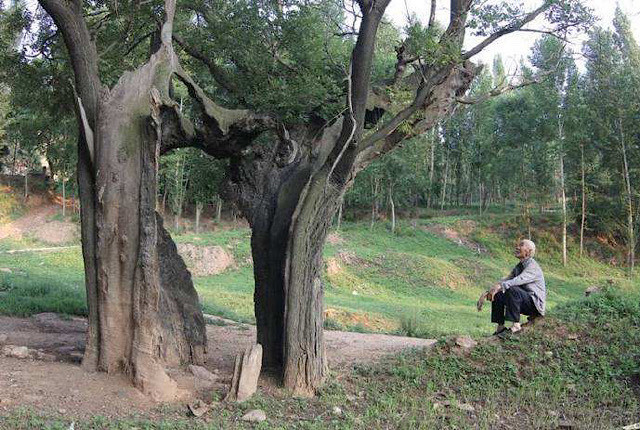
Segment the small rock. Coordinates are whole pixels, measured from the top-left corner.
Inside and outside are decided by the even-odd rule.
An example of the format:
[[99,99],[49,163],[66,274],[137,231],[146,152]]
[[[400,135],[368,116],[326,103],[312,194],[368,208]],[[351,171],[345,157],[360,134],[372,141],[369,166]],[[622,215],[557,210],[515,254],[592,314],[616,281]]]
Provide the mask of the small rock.
[[3,344],[7,342],[8,338],[9,337],[5,334],[0,334],[0,344]]
[[18,358],[21,359],[25,359],[30,357],[30,352],[28,348],[24,346],[5,345],[2,350],[2,354],[8,357]]
[[460,346],[461,348],[468,349],[475,347],[477,344],[477,342],[473,340],[470,336],[459,336],[455,338],[455,341],[456,345]]
[[475,412],[475,408],[473,405],[466,403],[458,403],[458,408],[461,410],[468,412]]
[[576,340],[578,339],[578,335],[574,334],[569,334],[567,337],[567,339],[572,340]]
[[359,293],[355,290],[353,290],[352,293],[352,295],[357,296],[358,294]]
[[34,353],[37,360],[53,362],[57,360],[56,356],[37,350]]
[[552,358],[554,354],[553,353],[552,351],[546,351],[545,354],[546,357],[551,358]]
[[593,285],[587,288],[584,293],[587,297],[593,294],[598,293],[601,291],[600,287]]
[[451,406],[451,402],[446,400],[438,402],[437,400],[433,405],[434,410],[435,409],[439,409],[444,407],[448,407]]
[[640,422],[637,423],[628,425],[623,427],[623,430],[640,430]]
[[576,428],[572,422],[565,420],[560,420],[558,423],[558,429],[568,430]]
[[197,379],[202,380],[213,382],[217,381],[217,376],[210,372],[205,368],[201,366],[195,365],[189,365],[189,370]]
[[59,410],[58,408],[58,413],[62,414],[66,414],[67,411],[65,410],[67,409],[61,408]]
[[332,409],[332,413],[335,415],[339,416],[342,415],[343,412],[341,408],[337,406],[334,406]]
[[191,412],[195,417],[199,417],[203,415],[209,411],[210,410],[210,406],[205,403],[201,400],[200,401],[199,399],[194,402],[189,404],[188,407]]
[[0,272],[7,273],[9,274],[12,273],[12,270],[8,268],[0,268]]
[[257,385],[262,363],[262,346],[259,344],[255,344],[236,356],[234,368],[234,372],[231,383],[229,392],[225,398],[226,401],[236,401],[241,402],[246,400],[254,394],[257,390]]
[[266,420],[266,415],[264,411],[259,409],[255,409],[248,412],[244,415],[241,418],[241,420],[249,422],[261,422]]
[[353,395],[347,394],[346,397],[347,401],[352,402],[350,403],[355,403],[357,401],[357,397]]

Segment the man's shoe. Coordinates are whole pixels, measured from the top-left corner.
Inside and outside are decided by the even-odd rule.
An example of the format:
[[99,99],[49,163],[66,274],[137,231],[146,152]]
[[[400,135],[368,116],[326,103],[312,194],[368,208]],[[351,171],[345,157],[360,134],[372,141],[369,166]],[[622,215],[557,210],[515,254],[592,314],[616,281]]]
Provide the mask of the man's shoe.
[[502,328],[496,329],[496,331],[492,334],[495,336],[499,335],[505,332],[510,330],[508,328],[503,326],[504,327],[500,327]]

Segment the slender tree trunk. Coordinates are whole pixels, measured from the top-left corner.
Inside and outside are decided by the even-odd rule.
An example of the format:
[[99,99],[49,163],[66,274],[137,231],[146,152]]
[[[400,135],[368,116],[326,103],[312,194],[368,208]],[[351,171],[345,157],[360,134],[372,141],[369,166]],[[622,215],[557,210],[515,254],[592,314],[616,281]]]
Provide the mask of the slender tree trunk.
[[201,214],[203,207],[203,203],[201,202],[196,202],[196,210],[195,229],[195,233],[198,234],[199,232]]
[[222,216],[222,212],[223,204],[222,200],[219,196],[217,200],[216,213],[216,221],[219,225],[220,224]]
[[623,178],[625,186],[627,205],[627,230],[628,252],[628,264],[630,268],[630,272],[634,270],[635,260],[635,239],[633,213],[633,197],[630,179],[626,148],[625,135],[623,127],[622,119],[620,116],[618,124],[620,140],[623,158]]
[[337,225],[336,230],[339,231],[340,231],[341,226],[341,222],[343,214],[343,209],[344,203],[342,200],[339,205],[338,213],[337,218]]
[[28,196],[28,168],[24,176],[24,198],[26,199]]
[[444,210],[445,200],[446,196],[447,184],[449,165],[449,159],[448,148],[445,152],[445,163],[443,177],[443,184],[441,192],[441,202],[440,207],[441,211]]
[[390,184],[389,191],[389,198],[391,213],[391,230],[392,234],[395,233],[396,224],[396,220],[395,205],[393,198],[393,188]]
[[66,215],[66,178],[63,177],[62,182],[62,213],[63,219]]
[[431,208],[433,189],[433,185],[435,161],[436,134],[435,127],[433,128],[432,135],[430,151],[430,156],[429,179],[429,195],[427,205],[428,208]]
[[564,157],[561,151],[560,158],[560,174],[561,188],[562,210],[563,217],[562,230],[562,254],[563,266],[567,266],[567,210],[565,189],[564,170]]
[[580,258],[584,257],[583,256],[584,244],[584,235],[586,219],[586,195],[585,172],[584,149],[584,144],[582,143],[580,144],[581,158],[581,215],[580,238]]
[[377,216],[378,195],[379,193],[379,179],[375,176],[372,191],[373,189],[372,196],[372,206],[371,217],[370,230],[372,230],[374,226]]

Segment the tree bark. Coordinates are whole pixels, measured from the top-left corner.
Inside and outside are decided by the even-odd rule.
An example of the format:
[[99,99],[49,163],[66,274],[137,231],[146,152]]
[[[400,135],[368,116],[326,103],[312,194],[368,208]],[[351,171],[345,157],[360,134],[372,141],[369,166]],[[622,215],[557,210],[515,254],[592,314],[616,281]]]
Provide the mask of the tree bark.
[[62,212],[63,220],[66,215],[66,178],[63,178],[62,181]]
[[560,155],[560,172],[561,188],[562,210],[563,219],[562,226],[562,258],[563,266],[567,266],[567,209],[565,189],[564,170],[564,158],[562,152]]
[[621,115],[618,124],[621,148],[623,157],[623,177],[625,188],[627,212],[627,230],[628,252],[628,264],[631,272],[633,272],[635,264],[635,236],[633,214],[633,197],[630,179],[626,148],[625,135]]
[[584,244],[584,235],[586,219],[586,195],[585,172],[584,149],[584,145],[582,142],[580,145],[581,159],[581,214],[580,237],[580,258],[584,257],[583,256]]
[[391,230],[392,234],[395,233],[396,224],[396,220],[395,205],[393,198],[393,187],[394,186],[390,185],[389,190],[389,199],[391,214]]
[[89,319],[89,325],[83,365],[86,369],[127,374],[139,389],[159,400],[173,399],[179,391],[165,371],[165,367],[185,363],[202,363],[205,356],[206,337],[204,321],[190,275],[156,212],[156,186],[159,150],[164,123],[157,106],[162,98],[168,98],[169,82],[175,58],[170,43],[171,25],[175,5],[169,0],[166,5],[167,20],[163,26],[163,44],[147,63],[135,71],[125,73],[112,90],[103,89],[98,77],[96,50],[84,21],[81,4],[49,0],[41,0],[41,4],[53,18],[62,33],[71,58],[76,84],[76,111],[80,128],[78,150],[78,180],[81,204],[81,229]]
[[197,234],[199,233],[200,223],[201,213],[203,208],[203,204],[200,202],[196,202],[196,212],[195,217],[196,215],[195,222],[195,233]]

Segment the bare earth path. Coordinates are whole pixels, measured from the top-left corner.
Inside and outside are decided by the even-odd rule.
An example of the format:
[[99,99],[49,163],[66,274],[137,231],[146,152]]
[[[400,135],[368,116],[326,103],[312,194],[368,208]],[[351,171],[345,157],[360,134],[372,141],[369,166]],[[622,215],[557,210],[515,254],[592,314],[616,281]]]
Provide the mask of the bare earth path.
[[[109,377],[100,373],[87,373],[79,365],[84,347],[84,330],[87,322],[80,318],[64,320],[51,314],[42,314],[34,318],[0,317],[0,351],[5,345],[27,346],[38,359],[29,358],[21,359],[0,355],[0,416],[20,406],[32,407],[42,413],[60,414],[66,417],[117,416],[129,416],[135,413],[153,414],[157,404],[133,388],[125,378]],[[212,389],[223,394],[231,378],[235,355],[255,341],[255,326],[235,325],[208,325],[209,347],[207,369],[218,376],[217,383],[206,387],[183,369],[174,369],[171,373],[185,391],[184,401],[199,395],[203,396]],[[369,363],[389,354],[395,353],[407,348],[422,348],[431,346],[436,340],[411,338],[376,334],[368,334],[334,331],[325,331],[327,353],[332,371],[343,372],[356,363]],[[268,378],[261,378],[260,391],[277,392],[276,388]]]

